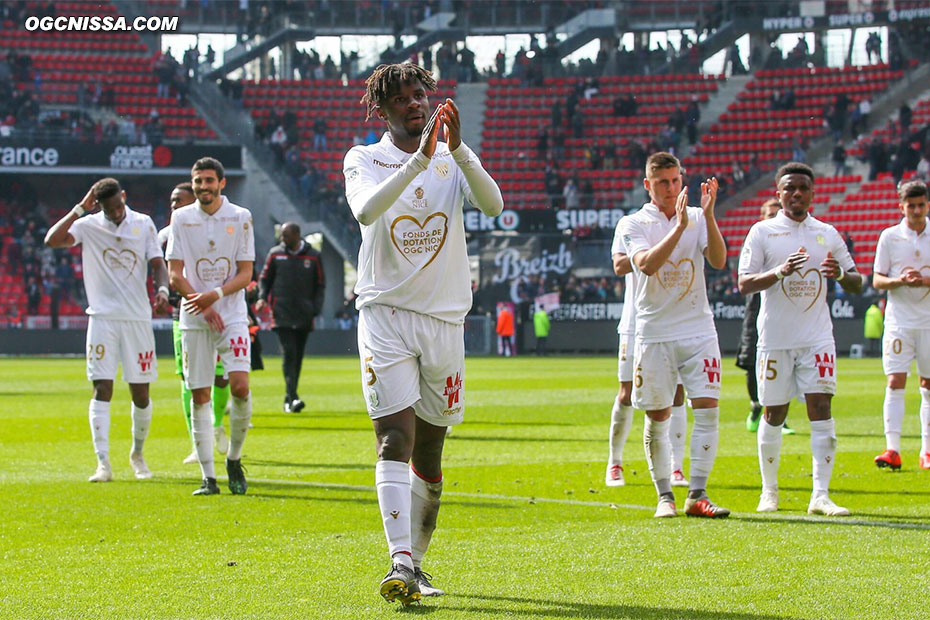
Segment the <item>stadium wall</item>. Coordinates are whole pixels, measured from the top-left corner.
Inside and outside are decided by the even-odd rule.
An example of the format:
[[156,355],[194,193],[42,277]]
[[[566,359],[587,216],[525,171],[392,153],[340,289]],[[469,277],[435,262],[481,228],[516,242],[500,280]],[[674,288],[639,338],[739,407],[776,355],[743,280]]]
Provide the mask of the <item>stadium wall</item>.
[[[3,331],[0,355],[17,356],[38,356],[81,355],[85,345],[85,329],[44,330],[26,330],[8,329]],[[616,321],[588,321],[573,323],[570,329],[566,323],[553,323],[547,346],[548,352],[569,354],[582,353],[617,354]],[[356,330],[319,330],[310,334],[305,353],[309,355],[357,355]],[[834,320],[834,332],[838,353],[843,356],[848,355],[851,345],[864,342],[863,333],[864,321],[860,319]],[[721,350],[725,354],[736,354],[741,326],[741,320],[717,320],[716,324]],[[280,355],[279,341],[271,331],[260,332],[263,355]],[[155,330],[156,346],[160,355],[168,355],[172,350],[171,332],[167,330]],[[521,352],[531,353],[535,347],[534,327],[529,323],[522,326]]]

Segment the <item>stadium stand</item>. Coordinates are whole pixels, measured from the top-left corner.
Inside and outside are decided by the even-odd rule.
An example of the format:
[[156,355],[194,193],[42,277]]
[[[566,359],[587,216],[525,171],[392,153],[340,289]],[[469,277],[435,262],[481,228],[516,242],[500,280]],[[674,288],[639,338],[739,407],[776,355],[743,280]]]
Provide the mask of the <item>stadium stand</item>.
[[[586,206],[613,206],[622,203],[625,194],[641,175],[640,156],[667,126],[671,115],[691,101],[706,102],[722,76],[683,75],[659,76],[607,76],[595,81],[576,78],[545,78],[543,87],[526,87],[516,78],[490,78],[481,154],[488,168],[498,179],[508,207],[520,209],[542,209],[560,203],[565,181],[574,176]],[[547,179],[554,167],[558,169],[558,185],[553,187]],[[635,111],[623,112],[619,108],[633,97]]]
[[[216,139],[216,135],[185,99],[188,82],[171,59],[158,55],[152,57],[137,33],[84,32],[73,31],[55,32],[27,32],[14,20],[6,20],[0,29],[0,54],[19,69],[14,76],[14,94],[30,93],[45,108],[105,108],[137,125],[137,134],[145,132],[149,139]],[[112,2],[59,2],[54,5],[57,16],[101,15],[114,17],[120,13]],[[41,3],[27,2],[23,10],[36,13]],[[18,129],[32,129],[34,124],[18,122]],[[103,131],[98,131],[97,141],[103,138]]]

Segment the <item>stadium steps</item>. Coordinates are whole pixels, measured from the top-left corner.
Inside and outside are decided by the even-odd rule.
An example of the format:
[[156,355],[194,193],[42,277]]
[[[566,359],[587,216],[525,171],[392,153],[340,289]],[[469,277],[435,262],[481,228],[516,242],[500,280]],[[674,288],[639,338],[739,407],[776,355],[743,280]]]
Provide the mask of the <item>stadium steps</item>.
[[[707,103],[701,109],[701,121],[698,127],[699,140],[709,130],[712,125],[719,123],[720,116],[726,112],[729,105],[737,100],[737,95],[745,89],[747,83],[753,78],[750,74],[743,76],[731,76],[725,81],[720,81],[716,92],[712,93]],[[681,160],[689,155],[692,145],[688,145],[686,137],[682,137],[682,150],[678,155]]]
[[[462,132],[462,139],[475,153],[480,151],[486,109],[488,85],[485,81],[474,83],[461,83],[457,85],[455,98],[456,104],[459,109]],[[439,102],[432,102],[434,106]]]

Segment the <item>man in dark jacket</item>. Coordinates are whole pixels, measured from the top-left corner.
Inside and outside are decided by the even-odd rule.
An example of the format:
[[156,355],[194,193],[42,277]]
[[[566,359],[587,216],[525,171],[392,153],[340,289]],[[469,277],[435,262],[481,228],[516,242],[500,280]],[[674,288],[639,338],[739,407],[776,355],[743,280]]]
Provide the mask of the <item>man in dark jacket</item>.
[[[757,320],[761,305],[761,293],[753,293],[746,296],[746,304],[739,345],[735,365],[746,372],[747,384],[747,389],[751,402],[751,410],[747,416],[746,423],[747,430],[751,432],[757,432],[764,407],[759,402],[756,372],[756,350],[758,338],[757,325]],[[781,207],[780,202],[776,199],[770,199],[763,204],[761,208],[760,220],[770,219],[777,215]],[[794,430],[785,423],[782,430],[782,434],[794,434]]]
[[259,298],[255,307],[259,312],[269,303],[272,310],[273,328],[280,342],[283,358],[283,370],[286,388],[284,411],[289,413],[302,411],[306,404],[298,397],[297,390],[307,336],[313,328],[315,316],[321,311],[324,297],[324,275],[320,253],[309,246],[301,237],[299,226],[295,223],[289,222],[284,224],[281,230],[281,243],[270,250],[259,280]]

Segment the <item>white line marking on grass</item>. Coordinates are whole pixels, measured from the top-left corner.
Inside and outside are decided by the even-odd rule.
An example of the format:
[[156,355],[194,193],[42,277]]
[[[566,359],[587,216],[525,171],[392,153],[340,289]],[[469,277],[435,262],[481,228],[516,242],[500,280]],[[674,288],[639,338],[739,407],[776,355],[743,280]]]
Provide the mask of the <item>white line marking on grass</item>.
[[[655,506],[646,506],[631,504],[620,504],[612,502],[595,502],[569,499],[549,498],[526,496],[514,496],[499,494],[491,494],[448,491],[443,490],[443,496],[459,497],[481,499],[490,499],[523,503],[528,503],[532,502],[564,505],[641,510],[651,511],[655,510]],[[375,492],[375,488],[371,486],[305,481],[262,479],[249,479],[250,482],[275,484],[303,487],[336,489],[341,490]]]
[[[814,515],[775,514],[767,513],[763,516],[758,513],[735,513],[731,515],[736,518],[753,518],[757,520],[833,524],[857,526],[877,526],[909,530],[930,530],[930,524],[820,516]],[[632,504],[622,504],[611,502],[601,502],[554,498],[447,491],[443,491],[444,496],[507,501],[522,503],[537,503],[646,511],[653,511],[656,507]],[[352,491],[377,492],[374,487],[366,485],[355,485],[309,481],[266,479],[254,478],[250,482],[289,486]]]

